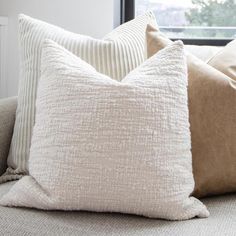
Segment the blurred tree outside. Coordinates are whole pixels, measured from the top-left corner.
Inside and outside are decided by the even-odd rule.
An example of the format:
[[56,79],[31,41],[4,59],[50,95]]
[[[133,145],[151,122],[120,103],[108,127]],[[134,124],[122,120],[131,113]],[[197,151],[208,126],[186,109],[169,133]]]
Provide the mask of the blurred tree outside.
[[156,17],[158,24],[161,28],[162,31],[172,38],[236,38],[236,0],[184,0],[186,1],[178,0],[135,0],[135,9],[137,15],[142,14],[148,10],[148,9],[152,9]]
[[[222,27],[236,27],[236,1],[234,0],[192,0],[193,7],[186,11],[185,16],[189,23],[189,26]],[[224,37],[230,37],[234,36],[235,30],[212,30],[214,29],[208,31],[204,30],[198,30],[198,36],[219,37],[217,38]]]

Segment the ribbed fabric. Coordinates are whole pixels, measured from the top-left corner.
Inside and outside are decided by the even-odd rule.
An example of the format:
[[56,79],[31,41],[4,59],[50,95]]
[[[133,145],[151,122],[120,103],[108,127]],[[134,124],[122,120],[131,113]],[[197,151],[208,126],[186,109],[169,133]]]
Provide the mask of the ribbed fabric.
[[4,182],[10,180],[17,179],[28,172],[28,161],[32,130],[34,124],[35,114],[35,102],[37,94],[37,86],[40,75],[40,65],[42,45],[45,39],[52,39],[95,67],[100,72],[109,76],[114,79],[119,80],[145,60],[145,32],[147,23],[156,25],[155,17],[151,11],[125,24],[120,26],[106,36],[103,40],[99,40],[86,36],[75,34],[64,30],[60,28],[24,15],[19,15],[19,29],[20,49],[21,71],[18,96],[18,105],[16,115],[16,119],[13,136],[8,161],[8,169],[4,176],[0,177],[0,182]]
[[90,65],[54,42],[46,40],[42,56],[42,75],[39,84],[36,106],[36,118],[30,151],[29,168],[29,176],[25,176],[17,182],[7,194],[0,200],[0,205],[11,206],[30,207],[48,210],[84,210],[100,212],[119,212],[173,220],[185,220],[196,216],[201,217],[207,217],[209,213],[204,205],[194,197],[189,197],[194,187],[192,168],[191,148],[187,100],[187,67],[182,42],[176,42],[158,53],[131,72],[120,82],[112,79],[98,72]]

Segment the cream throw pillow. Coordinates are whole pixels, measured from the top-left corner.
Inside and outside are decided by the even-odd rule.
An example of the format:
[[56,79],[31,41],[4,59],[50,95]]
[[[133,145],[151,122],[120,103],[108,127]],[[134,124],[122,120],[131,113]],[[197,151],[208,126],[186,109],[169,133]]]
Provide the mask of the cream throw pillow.
[[[209,195],[213,195],[236,191],[236,82],[219,71],[188,53],[187,57],[189,84],[188,90],[189,106],[190,126],[192,142],[193,171],[195,180],[195,189],[193,195],[197,197],[201,197]],[[158,29],[148,26],[147,33],[148,56],[150,57],[173,42],[161,33]]]
[[190,134],[188,118],[187,97],[187,69],[182,42],[175,43],[143,63],[119,82],[99,73],[91,66],[65,49],[51,41],[47,41],[42,56],[42,76],[40,80],[36,105],[36,119],[30,153],[29,171],[30,175],[22,178],[13,187],[0,201],[2,205],[11,206],[32,207],[41,209],[82,210],[129,213],[174,220],[185,220],[196,216],[207,217],[209,213],[204,205],[194,197],[189,197],[194,187],[192,170]]
[[236,80],[236,40],[233,40],[224,47],[214,56],[208,61],[208,64],[219,70],[231,78],[231,79]]
[[52,39],[57,42],[95,67],[98,71],[107,75],[119,81],[128,73],[145,60],[146,50],[145,34],[147,23],[156,24],[155,18],[151,11],[125,24],[120,26],[107,35],[103,40],[99,40],[86,36],[75,34],[64,30],[60,28],[32,18],[24,15],[20,15],[19,20],[19,29],[21,68],[21,72],[18,97],[18,104],[15,124],[8,162],[9,167],[6,174],[0,178],[0,182],[19,178],[23,174],[28,173],[28,161],[31,138],[35,117],[35,103],[38,80],[40,76],[40,64],[42,45],[45,39]]
[[198,58],[204,61],[205,62],[207,62],[213,57],[220,51],[221,51],[222,47],[212,46],[208,46],[190,45],[185,45],[185,49],[192,54]]

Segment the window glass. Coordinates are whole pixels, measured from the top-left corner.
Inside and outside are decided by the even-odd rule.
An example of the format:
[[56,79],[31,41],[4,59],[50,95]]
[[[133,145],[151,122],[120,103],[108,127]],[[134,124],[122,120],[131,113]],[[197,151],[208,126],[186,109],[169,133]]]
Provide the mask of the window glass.
[[223,39],[231,39],[236,38],[236,0],[135,0],[135,14],[137,15],[141,14],[150,9],[153,11],[157,19],[158,24],[161,30],[167,34],[170,38],[195,38],[208,39],[212,38]]

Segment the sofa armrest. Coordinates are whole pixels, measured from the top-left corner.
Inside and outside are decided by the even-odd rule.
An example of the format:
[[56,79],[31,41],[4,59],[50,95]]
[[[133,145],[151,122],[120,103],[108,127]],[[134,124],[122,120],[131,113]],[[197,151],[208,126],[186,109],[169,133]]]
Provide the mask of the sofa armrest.
[[14,124],[15,120],[15,116],[17,104],[17,98],[15,97],[10,97],[12,98],[0,99],[0,175],[2,175],[6,170],[7,162],[7,158],[11,142]]

